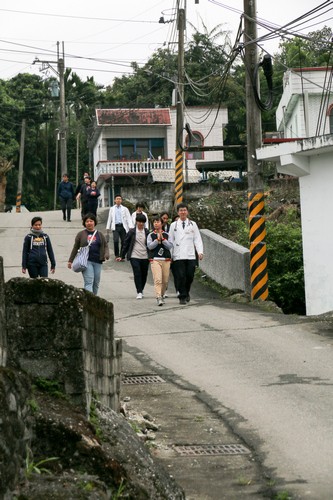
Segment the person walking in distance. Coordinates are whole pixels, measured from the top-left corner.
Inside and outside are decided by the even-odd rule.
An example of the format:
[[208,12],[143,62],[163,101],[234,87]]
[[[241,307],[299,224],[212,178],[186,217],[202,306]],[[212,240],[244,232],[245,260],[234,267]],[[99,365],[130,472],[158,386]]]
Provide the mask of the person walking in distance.
[[173,245],[173,252],[172,256],[173,262],[173,272],[175,276],[175,280],[179,294],[178,295],[180,304],[185,304],[190,301],[190,289],[194,278],[195,268],[197,264],[197,258],[202,261],[203,255],[203,245],[201,236],[197,224],[188,218],[188,207],[184,202],[177,205],[177,211],[179,219],[171,224],[169,234],[169,240]]
[[63,214],[63,220],[66,221],[66,212],[67,214],[67,221],[71,223],[71,212],[73,201],[75,197],[73,183],[69,182],[69,178],[66,172],[63,176],[63,180],[59,183],[58,188],[58,196],[60,201],[61,207]]
[[93,214],[97,217],[98,199],[99,195],[100,197],[100,192],[95,181],[91,181],[90,188],[88,191],[88,196],[87,194],[88,200],[87,206],[88,210],[88,213],[92,213]]
[[151,263],[151,268],[153,276],[155,293],[158,306],[163,306],[164,302],[164,297],[168,282],[170,269],[172,244],[168,239],[168,234],[162,230],[162,220],[158,217],[154,217],[153,220],[154,231],[149,234],[147,240],[147,244],[150,254],[149,259]]
[[127,258],[130,262],[133,270],[134,280],[137,292],[137,299],[142,299],[144,289],[147,279],[149,265],[147,243],[147,238],[150,231],[145,227],[146,217],[142,213],[138,213],[136,217],[136,224],[135,228],[130,229],[126,235],[123,246],[122,245],[121,256],[117,259],[124,259],[127,253]]
[[117,261],[121,261],[121,253],[119,245],[119,239],[121,242],[121,246],[123,245],[125,238],[126,234],[130,229],[134,227],[131,216],[129,211],[126,207],[122,205],[122,198],[120,195],[116,195],[114,200],[115,204],[110,208],[107,222],[106,226],[107,234],[107,240],[108,242],[111,229],[113,233],[114,251],[114,256]]
[[84,183],[81,185],[80,190],[76,197],[76,200],[81,202],[81,216],[83,220],[84,216],[88,213],[88,194],[90,190],[90,185],[91,181],[90,177],[85,177],[84,179]]
[[146,212],[144,212],[144,203],[142,202],[137,202],[135,208],[136,208],[135,212],[132,213],[132,221],[135,226],[136,221],[136,217],[137,215],[142,213],[146,218],[145,227],[147,229],[149,229],[149,223],[148,216]]
[[27,269],[31,278],[44,277],[48,277],[48,261],[47,257],[49,257],[51,264],[51,274],[55,272],[56,263],[52,246],[49,236],[42,231],[42,218],[38,216],[31,219],[31,226],[30,233],[24,237],[22,256],[22,273],[25,274]]

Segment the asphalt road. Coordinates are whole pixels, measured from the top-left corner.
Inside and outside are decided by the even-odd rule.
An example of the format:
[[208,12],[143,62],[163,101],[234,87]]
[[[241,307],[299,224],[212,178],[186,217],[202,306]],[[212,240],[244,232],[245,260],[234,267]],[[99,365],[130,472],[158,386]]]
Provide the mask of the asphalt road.
[[[258,455],[266,469],[276,482],[295,497],[323,500],[333,498],[333,350],[332,346],[333,328],[330,321],[291,317],[273,313],[267,313],[251,306],[224,302],[216,294],[200,284],[194,285],[190,304],[180,307],[171,284],[165,307],[156,307],[151,277],[142,300],[137,300],[130,267],[127,262],[117,263],[111,260],[103,268],[100,295],[114,303],[116,320],[115,331],[129,345],[147,354],[152,360],[170,370],[205,393],[212,407],[219,409],[231,426]],[[79,212],[75,209],[71,223],[63,222],[60,212],[43,212],[45,231],[50,235],[57,261],[56,278],[77,286],[82,287],[82,277],[67,269],[66,264],[76,233],[81,229]],[[24,235],[28,232],[30,219],[34,214],[13,214],[0,214],[0,255],[4,257],[5,280],[21,275],[21,252]]]

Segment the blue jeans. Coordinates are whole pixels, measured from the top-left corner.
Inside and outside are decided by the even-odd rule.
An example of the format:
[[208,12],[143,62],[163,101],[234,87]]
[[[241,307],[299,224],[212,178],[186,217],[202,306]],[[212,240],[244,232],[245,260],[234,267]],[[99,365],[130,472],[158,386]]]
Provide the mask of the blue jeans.
[[86,270],[82,272],[83,277],[84,281],[84,289],[91,292],[96,295],[97,295],[99,287],[100,280],[102,267],[102,264],[100,263],[93,262],[88,260],[88,265]]

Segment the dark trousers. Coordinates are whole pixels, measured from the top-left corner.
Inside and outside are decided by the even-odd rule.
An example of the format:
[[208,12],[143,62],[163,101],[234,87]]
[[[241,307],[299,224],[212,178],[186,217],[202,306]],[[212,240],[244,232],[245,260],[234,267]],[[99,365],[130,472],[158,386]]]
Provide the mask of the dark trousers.
[[123,245],[126,234],[126,232],[123,226],[123,224],[116,224],[115,229],[113,232],[114,252],[115,257],[120,257],[119,240],[121,241],[121,245]]
[[48,267],[47,263],[45,264],[40,264],[37,263],[33,264],[28,264],[27,268],[30,278],[47,277],[48,277]]
[[175,283],[177,287],[177,291],[179,292],[179,299],[185,299],[189,294],[192,282],[193,282],[196,265],[196,260],[189,260],[185,259],[183,260],[177,260],[173,262],[172,266],[173,272],[175,279]]
[[149,261],[148,259],[144,259],[130,258],[130,262],[133,270],[134,280],[137,292],[138,293],[142,293],[146,284],[149,265]]
[[73,200],[71,198],[65,199],[60,197],[60,202],[64,220],[66,220],[66,211],[67,213],[67,220],[70,221],[71,217],[71,212]]
[[82,220],[83,218],[88,212],[88,200],[83,200],[81,197],[81,214]]

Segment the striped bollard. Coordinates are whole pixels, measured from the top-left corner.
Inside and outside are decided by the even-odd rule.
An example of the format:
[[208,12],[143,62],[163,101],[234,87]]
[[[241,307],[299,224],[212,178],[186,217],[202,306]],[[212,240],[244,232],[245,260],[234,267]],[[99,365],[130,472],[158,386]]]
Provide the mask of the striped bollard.
[[251,285],[251,294],[252,300],[256,299],[267,300],[268,296],[268,282],[267,263],[266,244],[264,240],[266,236],[264,209],[264,193],[248,193],[248,205],[250,232],[250,263]]

